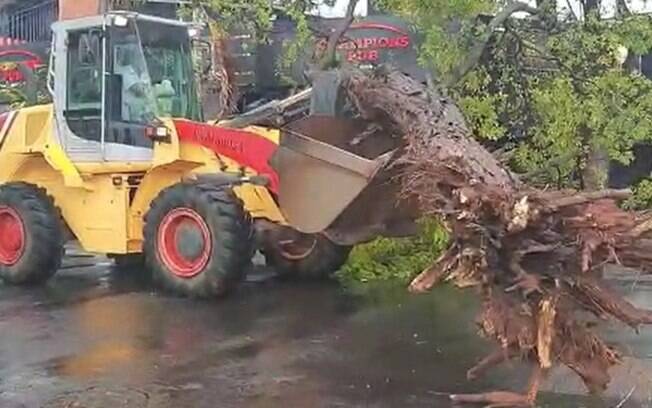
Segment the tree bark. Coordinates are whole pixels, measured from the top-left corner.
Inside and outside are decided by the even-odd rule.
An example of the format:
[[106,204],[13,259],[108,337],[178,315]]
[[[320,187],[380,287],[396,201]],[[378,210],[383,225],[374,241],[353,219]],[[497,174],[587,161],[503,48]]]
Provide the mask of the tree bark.
[[608,181],[609,163],[609,159],[608,154],[605,150],[590,143],[587,147],[587,152],[584,166],[582,173],[583,189],[590,191],[594,191],[602,189],[606,187]]
[[[475,287],[483,305],[477,320],[482,334],[498,343],[508,356],[517,355],[534,366],[532,381],[525,394],[504,392],[454,397],[458,402],[486,402],[495,406],[532,405],[542,377],[552,365],[565,365],[575,372],[592,392],[604,390],[610,380],[609,369],[621,361],[619,351],[590,330],[595,319],[613,319],[632,327],[652,323],[652,312],[636,308],[602,281],[602,268],[609,263],[636,266],[652,272],[652,237],[649,217],[622,210],[616,202],[632,194],[627,191],[610,190],[582,193],[574,191],[542,191],[523,185],[471,136],[456,106],[441,95],[396,72],[371,76],[354,71],[345,83],[348,96],[360,117],[385,130],[377,136],[396,141],[395,148],[402,153],[391,165],[402,185],[401,198],[418,200],[422,214],[440,218],[451,232],[454,245],[413,283],[411,290],[422,291],[437,283],[449,281],[460,287]],[[479,367],[484,368],[503,360],[493,354]]]
[[601,0],[583,0],[582,2],[584,14],[585,19],[590,13],[597,13],[599,18],[599,16],[601,3]]
[[[593,130],[584,127],[582,137],[586,151],[584,158],[584,162],[581,171],[582,184],[584,189],[591,191],[599,190],[605,187],[607,182],[609,167],[609,159],[608,154],[603,147],[597,146],[594,140]],[[599,19],[601,0],[584,0],[584,10],[585,18],[591,14],[595,14]]]
[[558,19],[557,8],[558,0],[537,0],[536,4],[538,9],[540,10],[541,18],[545,21],[547,25],[551,25],[556,23]]
[[630,9],[626,1],[627,0],[616,0],[617,6],[617,12],[618,16],[623,17],[629,16],[632,14]]
[[329,37],[324,55],[322,59],[321,66],[322,69],[326,69],[334,67],[336,64],[336,53],[339,42],[354,20],[355,9],[358,3],[358,0],[349,0],[349,2],[344,20],[338,28],[334,31],[333,31]]

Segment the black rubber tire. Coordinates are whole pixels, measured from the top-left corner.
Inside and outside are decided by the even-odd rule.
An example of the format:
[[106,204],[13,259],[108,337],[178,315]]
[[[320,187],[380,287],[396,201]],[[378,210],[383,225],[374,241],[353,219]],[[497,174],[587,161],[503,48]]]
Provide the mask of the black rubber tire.
[[14,210],[23,223],[25,238],[25,245],[23,253],[17,262],[12,265],[6,265],[0,264],[0,278],[6,283],[14,285],[33,285],[43,283],[53,276],[60,267],[64,252],[64,230],[59,211],[55,206],[52,198],[48,196],[45,190],[21,181],[0,186],[0,206],[6,206]]
[[315,246],[311,253],[306,257],[300,260],[295,260],[287,259],[278,249],[266,248],[263,252],[265,256],[267,265],[272,266],[277,272],[281,278],[302,280],[309,281],[315,281],[328,279],[343,266],[346,262],[353,247],[337,245],[324,236],[320,235],[315,235]]
[[[245,271],[251,262],[253,251],[252,226],[250,218],[244,209],[242,201],[227,187],[219,187],[208,184],[182,183],[164,189],[153,202],[145,218],[144,239],[144,251],[147,267],[151,271],[154,282],[163,288],[177,295],[202,298],[216,297],[224,295],[244,278]],[[159,252],[157,235],[161,223],[169,212],[180,208],[188,208],[199,214],[208,227],[213,241],[213,246],[207,264],[199,274],[190,278],[182,278],[173,273],[163,260]]]

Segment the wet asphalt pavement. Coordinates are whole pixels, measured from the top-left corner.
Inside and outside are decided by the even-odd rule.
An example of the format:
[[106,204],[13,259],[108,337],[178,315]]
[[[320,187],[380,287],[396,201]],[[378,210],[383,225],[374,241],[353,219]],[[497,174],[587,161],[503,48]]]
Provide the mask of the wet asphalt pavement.
[[[499,388],[517,390],[525,385],[528,373],[522,367],[494,370],[490,376],[473,384],[465,381],[465,371],[491,347],[476,336],[473,318],[478,306],[474,297],[446,287],[424,296],[411,296],[402,289],[376,288],[358,294],[333,284],[305,285],[278,282],[259,270],[236,293],[222,301],[195,301],[171,297],[154,291],[148,281],[136,272],[115,271],[107,260],[76,256],[46,287],[27,289],[0,287],[0,408],[35,407],[59,408],[334,407],[450,407],[448,399],[439,393],[484,391]],[[652,393],[652,329],[644,329],[639,337],[617,326],[606,331],[610,338],[628,343],[626,365],[614,373],[614,385],[604,400],[586,399],[576,380],[562,370],[553,374],[541,398],[541,407],[647,407]],[[635,301],[652,306],[652,283],[638,282],[633,289],[630,281],[618,281]]]

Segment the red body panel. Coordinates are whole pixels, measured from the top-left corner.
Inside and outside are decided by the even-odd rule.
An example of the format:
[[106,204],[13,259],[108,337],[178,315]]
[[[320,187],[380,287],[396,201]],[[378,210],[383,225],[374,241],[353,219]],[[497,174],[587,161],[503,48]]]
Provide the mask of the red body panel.
[[227,128],[184,120],[174,120],[175,125],[180,141],[192,143],[196,143],[237,162],[244,167],[251,168],[259,174],[267,176],[270,180],[269,189],[275,194],[278,190],[279,181],[277,173],[270,166],[269,161],[278,146],[273,142],[253,132],[243,130]]

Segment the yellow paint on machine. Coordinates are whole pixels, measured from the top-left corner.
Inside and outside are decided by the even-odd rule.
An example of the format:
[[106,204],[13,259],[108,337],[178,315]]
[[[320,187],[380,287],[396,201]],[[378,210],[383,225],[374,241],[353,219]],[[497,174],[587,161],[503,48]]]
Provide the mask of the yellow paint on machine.
[[[241,171],[239,164],[197,145],[180,143],[171,120],[166,123],[171,133],[170,143],[155,143],[153,161],[146,163],[113,162],[73,163],[66,154],[56,135],[53,106],[46,105],[23,109],[17,112],[11,127],[5,134],[0,155],[0,184],[19,181],[33,184],[45,189],[53,198],[67,225],[85,250],[92,252],[115,254],[137,253],[142,251],[144,219],[151,203],[162,190],[184,180],[192,179],[199,175]],[[234,189],[235,193],[243,200],[245,208],[255,218],[263,218],[283,225],[285,221],[273,197],[266,188],[247,184]],[[249,129],[278,144],[279,131],[256,127]],[[256,174],[250,169],[246,169],[248,175]]]

